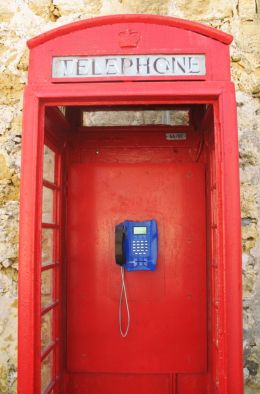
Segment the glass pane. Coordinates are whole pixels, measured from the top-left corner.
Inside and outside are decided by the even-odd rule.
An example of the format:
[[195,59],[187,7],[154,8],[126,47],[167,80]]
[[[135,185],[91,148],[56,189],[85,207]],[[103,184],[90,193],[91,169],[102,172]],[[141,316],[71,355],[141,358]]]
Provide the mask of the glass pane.
[[53,378],[53,351],[51,351],[42,362],[41,365],[41,392],[43,393],[44,391],[51,382],[52,382]]
[[64,106],[58,106],[58,108],[63,115],[65,116],[66,114],[66,107]]
[[53,278],[54,274],[53,269],[48,269],[44,271],[42,271],[41,276],[41,303],[42,307],[44,307],[52,303],[54,299],[53,294]]
[[41,319],[41,348],[42,350],[52,342],[53,338],[53,310],[50,310],[50,311],[44,314]]
[[45,223],[54,223],[54,215],[53,211],[54,201],[54,192],[52,189],[45,187],[43,187],[43,193],[42,212],[42,222]]
[[55,162],[55,152],[45,145],[44,144],[44,149],[43,168],[43,178],[48,181],[54,183]]
[[54,235],[54,231],[53,229],[49,229],[43,228],[42,231],[42,265],[44,265],[53,263],[53,246],[54,242],[53,241]]
[[172,126],[177,125],[189,125],[189,110],[144,110],[138,111],[97,111],[93,112],[85,111],[83,113],[83,126],[91,127],[92,126],[113,126],[136,125],[168,125]]

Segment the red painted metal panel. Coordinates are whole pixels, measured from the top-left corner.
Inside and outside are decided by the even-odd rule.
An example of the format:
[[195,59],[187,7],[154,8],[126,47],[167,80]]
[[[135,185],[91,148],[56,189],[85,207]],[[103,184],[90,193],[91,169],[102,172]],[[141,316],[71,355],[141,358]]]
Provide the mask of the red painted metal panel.
[[171,376],[167,375],[147,375],[135,374],[137,375],[126,374],[122,375],[118,374],[70,374],[68,377],[69,382],[66,393],[81,394],[85,393],[92,394],[125,394],[129,393],[154,394],[177,394],[171,384]]
[[[99,146],[89,137],[89,147],[92,152],[78,149],[82,144],[76,146],[74,153],[81,159],[82,163],[73,163],[69,172],[68,225],[68,366],[71,371],[159,373],[157,372],[200,372],[206,370],[206,293],[205,238],[205,176],[203,164],[191,162],[191,158],[182,163],[166,162],[160,148],[153,148],[153,159],[146,148],[157,138],[149,139],[149,135],[145,136],[144,145],[127,150],[125,157],[121,160],[120,151],[124,150],[129,136],[123,133],[120,148],[109,148],[109,155],[102,151],[110,137],[100,139]],[[126,275],[132,318],[132,325],[129,335],[125,340],[120,337],[118,325],[118,308],[120,284],[120,274],[114,260],[114,225],[127,218],[138,220],[155,217],[158,221],[159,231],[159,258],[158,269],[153,273],[137,272]]]
[[180,374],[177,377],[177,386],[176,393],[181,394],[205,394],[209,393],[207,385],[207,375],[203,374],[190,375]]

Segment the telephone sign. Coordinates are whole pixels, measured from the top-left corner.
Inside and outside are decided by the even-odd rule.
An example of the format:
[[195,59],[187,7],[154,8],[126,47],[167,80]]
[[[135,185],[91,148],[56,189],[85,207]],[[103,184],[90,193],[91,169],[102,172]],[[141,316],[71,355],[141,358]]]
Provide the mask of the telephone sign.
[[178,55],[168,55],[144,55],[100,56],[79,56],[53,57],[52,70],[52,78],[75,78],[102,77],[125,76],[180,76],[205,75],[206,71],[205,60],[205,55],[194,54]]

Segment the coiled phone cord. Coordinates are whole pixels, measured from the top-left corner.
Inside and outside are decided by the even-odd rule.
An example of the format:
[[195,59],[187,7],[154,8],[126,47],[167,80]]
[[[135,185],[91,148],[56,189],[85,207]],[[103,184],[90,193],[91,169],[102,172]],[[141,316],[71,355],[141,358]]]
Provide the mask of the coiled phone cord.
[[[121,265],[121,276],[122,282],[120,298],[119,305],[119,324],[121,336],[125,338],[127,335],[129,330],[130,324],[130,313],[129,308],[127,295],[124,277],[124,269]],[[125,302],[127,313],[127,326],[125,331],[123,333],[122,324],[122,308],[123,296],[125,300]]]

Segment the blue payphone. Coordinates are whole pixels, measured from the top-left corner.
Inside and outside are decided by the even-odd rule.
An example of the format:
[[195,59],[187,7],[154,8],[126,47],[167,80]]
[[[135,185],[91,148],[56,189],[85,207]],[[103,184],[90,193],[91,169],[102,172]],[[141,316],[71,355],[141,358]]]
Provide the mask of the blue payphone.
[[152,219],[153,220],[141,221],[133,221],[127,220],[117,225],[115,231],[115,239],[116,263],[124,267],[128,271],[138,271],[143,270],[150,271],[154,271],[157,263],[158,245],[158,233],[156,220]]
[[[127,271],[154,271],[157,263],[158,247],[158,236],[157,223],[153,218],[152,220],[142,221],[135,221],[127,220],[115,226],[115,254],[116,264],[121,265],[121,275],[122,283],[119,304],[119,326],[121,335],[125,338],[128,333],[130,325],[130,314],[124,277],[124,269]],[[122,304],[123,298],[124,296],[127,315],[127,327],[123,332],[122,323]]]

